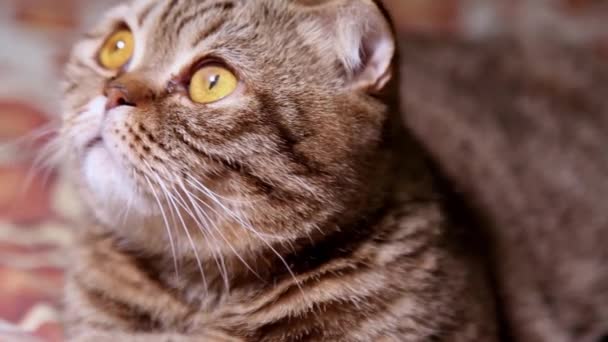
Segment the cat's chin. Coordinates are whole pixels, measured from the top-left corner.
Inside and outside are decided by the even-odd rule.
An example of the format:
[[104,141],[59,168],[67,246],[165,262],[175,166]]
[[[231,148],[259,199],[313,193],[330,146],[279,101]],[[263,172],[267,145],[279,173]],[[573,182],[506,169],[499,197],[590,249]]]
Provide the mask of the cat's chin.
[[97,142],[88,148],[82,162],[82,174],[90,207],[100,221],[108,225],[116,225],[132,217],[142,218],[151,214],[151,206],[148,200],[139,194],[135,184],[126,173],[122,166],[118,165],[102,142]]

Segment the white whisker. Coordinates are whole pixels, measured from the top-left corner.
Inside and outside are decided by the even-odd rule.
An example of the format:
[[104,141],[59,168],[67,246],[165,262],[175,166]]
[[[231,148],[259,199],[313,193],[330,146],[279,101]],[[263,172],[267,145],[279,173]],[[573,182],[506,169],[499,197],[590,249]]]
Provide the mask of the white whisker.
[[[241,217],[237,215],[225,205],[211,192],[203,185],[195,179],[187,179],[188,184],[198,190],[202,192],[206,197],[210,199],[216,204],[224,211],[233,219],[237,221],[242,226],[246,229],[251,231],[255,231],[251,224],[247,222]],[[257,234],[260,234],[272,239],[279,239],[282,237],[270,234],[260,233],[256,231]],[[211,206],[197,196],[193,196],[196,200],[206,205],[217,213]]]
[[35,178],[41,178],[43,186],[46,186],[51,173],[57,169],[61,161],[67,153],[56,137],[43,145],[36,155],[34,159],[28,168],[22,186],[21,193],[24,197],[32,185]]
[[157,182],[161,188],[165,197],[170,205],[170,208],[174,209],[177,216],[188,239],[195,256],[196,261],[201,274],[205,289],[205,291],[208,291],[208,285],[204,270],[204,268],[197,249],[193,239],[183,218],[176,203],[173,195],[169,191],[162,180],[157,174],[152,171],[152,169],[148,163],[144,161],[152,175],[156,178]]
[[123,226],[126,224],[126,220],[128,219],[133,202],[134,195],[132,194],[131,193],[128,197],[125,209],[123,210],[122,217],[121,221]]
[[54,135],[58,132],[58,123],[52,122],[41,126],[15,139],[4,142],[0,145],[0,147],[5,148],[14,148],[18,147],[23,150],[27,150],[31,149],[33,145],[37,143],[41,140]]
[[189,192],[181,181],[180,186],[186,194],[190,200],[195,209],[200,215],[204,215],[206,221],[210,223],[210,227],[214,229],[220,236],[235,255],[244,265],[250,272],[255,275],[258,279],[263,280],[261,276],[251,267],[232,245],[221,231],[214,222],[208,215],[204,210],[202,210],[193,197],[194,195]]
[[[188,206],[188,205],[184,198],[180,195],[178,190],[174,188],[175,192],[174,192],[177,197],[177,202],[182,209],[186,211],[186,213],[190,215],[194,221],[202,235],[207,241],[209,241],[208,237],[209,237],[203,223],[200,220],[200,216],[193,213]],[[226,288],[228,291],[229,287],[227,276],[227,273],[222,273],[225,268],[224,260],[220,252],[220,256],[222,259],[220,263],[215,252],[211,247],[212,252],[214,260],[219,269],[225,283]]]
[[152,183],[148,177],[144,175],[144,177],[149,186],[152,193],[155,198],[158,205],[168,234],[174,265],[175,270],[176,278],[179,279],[179,274],[177,260],[175,245],[173,237],[166,214],[159,197]]
[[[251,225],[247,223],[239,216],[238,216],[224,205],[221,201],[211,194],[210,191],[206,191],[206,187],[197,180],[192,178],[193,182],[186,180],[189,184],[199,190],[204,192],[207,196],[209,198],[223,209],[228,214],[235,219],[240,223],[242,227],[251,232],[267,246],[277,257],[284,266],[292,278],[302,294],[304,299],[308,299],[300,284],[296,276],[293,272],[291,268],[282,255],[264,238],[263,234],[254,229]],[[206,203],[195,196],[192,196],[196,199],[201,203],[206,204]]]

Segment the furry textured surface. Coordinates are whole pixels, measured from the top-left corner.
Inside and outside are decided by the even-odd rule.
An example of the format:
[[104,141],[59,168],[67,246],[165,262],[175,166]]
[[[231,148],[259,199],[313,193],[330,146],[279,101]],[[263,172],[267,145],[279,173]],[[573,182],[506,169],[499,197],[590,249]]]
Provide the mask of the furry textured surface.
[[[58,146],[69,156],[84,199],[96,221],[82,228],[67,290],[68,337],[73,341],[127,340],[136,341],[495,341],[494,301],[477,250],[469,245],[472,227],[459,227],[445,213],[441,195],[421,153],[402,130],[396,98],[398,77],[393,71],[394,39],[388,23],[371,0],[300,1],[274,0],[243,1],[143,0],[115,8],[75,48],[66,71],[64,123]],[[193,71],[209,62],[231,69],[241,82],[234,93],[218,102],[200,106],[188,98],[187,85]],[[126,26],[133,32],[136,50],[129,64],[117,72],[102,69],[95,55],[112,31]],[[111,107],[105,104],[109,86],[114,93]],[[116,88],[124,98],[116,100]]]
[[[15,163],[14,158],[21,160],[24,150],[18,148],[7,156],[1,151],[0,195],[0,340],[27,340],[24,336],[15,337],[9,324],[9,336],[5,335],[8,322],[44,337],[44,341],[62,341],[58,312],[49,308],[60,308],[58,297],[62,284],[63,249],[58,246],[49,251],[49,246],[66,245],[71,238],[64,217],[69,214],[72,218],[74,198],[66,195],[65,181],[58,187],[56,177],[51,177],[50,187],[37,186],[25,196],[18,195],[15,178],[25,178],[29,166]],[[71,33],[100,14],[110,1],[94,0],[8,0],[0,3],[3,46],[12,46],[0,63],[1,130],[2,139],[10,139],[25,134],[22,120],[43,117],[45,113],[30,113],[36,109],[43,109],[49,116],[58,112],[54,104],[57,97],[53,94],[58,58],[63,65],[64,48],[73,37]],[[600,52],[605,55],[604,30],[606,18],[606,2],[591,0],[492,0],[425,0],[421,1],[387,0],[390,10],[404,33],[412,29],[436,30],[461,33],[478,37],[514,28],[520,36],[540,36],[544,40],[557,41],[564,40],[586,45],[572,48],[585,50],[586,56],[578,61],[588,63],[589,55]],[[490,47],[508,50],[502,53],[507,59],[516,48],[503,43],[485,47],[461,43],[453,44],[444,40],[431,45],[413,44],[420,54],[429,54],[428,61],[436,59],[440,44],[447,44],[443,52],[452,50],[453,61],[473,55],[493,55],[495,60],[500,57],[490,51]],[[488,133],[488,125],[451,125],[448,140],[433,135],[428,144],[436,149],[444,142],[443,149],[449,149],[454,135],[469,135],[475,150],[487,143],[486,137],[501,133],[503,126],[495,124]],[[471,177],[468,172],[452,171],[452,176],[461,184],[460,189],[476,189],[465,193],[478,201],[480,193],[493,192],[492,178]],[[507,169],[514,164],[537,168],[552,158],[528,161],[529,155],[511,151],[492,159],[493,169]],[[584,279],[590,274],[605,273],[603,263],[582,268],[586,263],[574,262],[573,279]],[[597,225],[581,225],[564,236],[575,245],[590,240],[579,237],[595,233]],[[575,326],[588,320],[583,309],[568,319],[559,320],[556,330],[563,331],[562,326]],[[487,104],[487,99],[477,99],[474,94],[467,95],[458,87],[453,87],[458,93],[445,102],[448,108],[458,108],[452,100],[456,98],[469,98],[471,108],[478,101]],[[595,312],[605,304],[602,300],[595,300],[594,291],[589,295],[577,292],[581,302]],[[467,160],[464,166],[478,168],[476,153],[470,154],[461,151],[457,154],[445,154],[440,160],[459,157]],[[591,208],[588,201],[579,202],[595,217],[602,217],[601,198]],[[501,207],[501,201],[496,201],[496,209],[483,211],[488,217],[493,210],[503,217],[512,213],[512,209]],[[586,88],[601,87],[604,77],[593,77],[594,71],[578,74],[597,84]],[[572,122],[572,111],[560,111],[553,120]],[[551,149],[554,143],[546,138],[546,134],[537,134],[538,144],[551,143],[538,149]],[[441,70],[450,73],[457,65],[452,65],[427,76],[440,80]],[[601,148],[587,154],[592,164],[604,152]],[[542,263],[533,262],[535,273],[543,274],[542,265],[555,266],[549,262]],[[529,229],[523,225],[514,223],[500,226],[511,230]],[[487,120],[492,121],[500,113],[488,110]],[[603,70],[603,63],[592,62],[588,67]],[[599,259],[600,252],[594,248],[589,259]],[[554,242],[549,241],[539,247],[549,251]],[[48,178],[40,174],[36,179],[37,184]],[[548,218],[556,208],[543,210]],[[414,64],[410,67],[424,70],[427,66]],[[594,134],[590,139],[601,139],[603,134]],[[525,252],[534,246],[516,249]],[[599,339],[602,329],[594,329]],[[41,123],[32,120],[29,125],[35,126]],[[458,114],[444,115],[451,120]],[[547,230],[556,229],[562,225],[553,225]],[[466,133],[456,133],[460,126]],[[545,330],[542,336],[553,336]],[[568,49],[561,49],[561,54],[568,53]],[[410,43],[406,36],[402,44]],[[486,79],[489,85],[497,81]],[[566,182],[567,178],[551,182]],[[536,179],[525,184],[537,184]],[[568,205],[577,208],[578,202]],[[551,127],[571,126],[556,124]],[[20,105],[15,110],[14,101]],[[539,48],[547,47],[546,41]],[[538,321],[548,320],[539,316]],[[483,181],[483,188],[477,183]],[[415,61],[406,59],[408,64]],[[465,54],[464,49],[472,50]]]
[[516,341],[604,341],[608,330],[608,271],[606,242],[608,238],[608,180],[608,156],[606,152],[608,125],[608,68],[587,48],[563,43],[506,38],[492,42],[480,41],[448,40],[436,37],[404,36],[402,40],[402,71],[404,75],[401,92],[404,103],[405,121],[461,193],[486,221],[495,252],[495,267],[507,329]]

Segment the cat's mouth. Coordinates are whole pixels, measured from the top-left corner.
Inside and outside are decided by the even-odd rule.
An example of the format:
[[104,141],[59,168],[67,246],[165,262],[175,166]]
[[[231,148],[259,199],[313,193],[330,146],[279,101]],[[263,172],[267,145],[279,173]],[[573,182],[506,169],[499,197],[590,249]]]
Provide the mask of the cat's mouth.
[[100,136],[96,136],[87,142],[84,147],[85,149],[85,151],[87,151],[99,145],[103,144],[104,141],[102,137]]

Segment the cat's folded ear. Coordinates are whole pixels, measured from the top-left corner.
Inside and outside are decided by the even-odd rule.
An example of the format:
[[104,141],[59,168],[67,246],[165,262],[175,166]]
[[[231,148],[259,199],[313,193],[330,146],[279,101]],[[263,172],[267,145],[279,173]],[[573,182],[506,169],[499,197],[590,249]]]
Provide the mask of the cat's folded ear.
[[316,42],[326,41],[321,44],[326,52],[331,52],[338,58],[346,72],[349,86],[378,94],[392,77],[392,63],[395,53],[395,37],[388,20],[377,5],[371,0],[299,0],[300,4],[307,7],[307,11],[313,16],[314,27],[308,27],[308,34],[317,33]]

